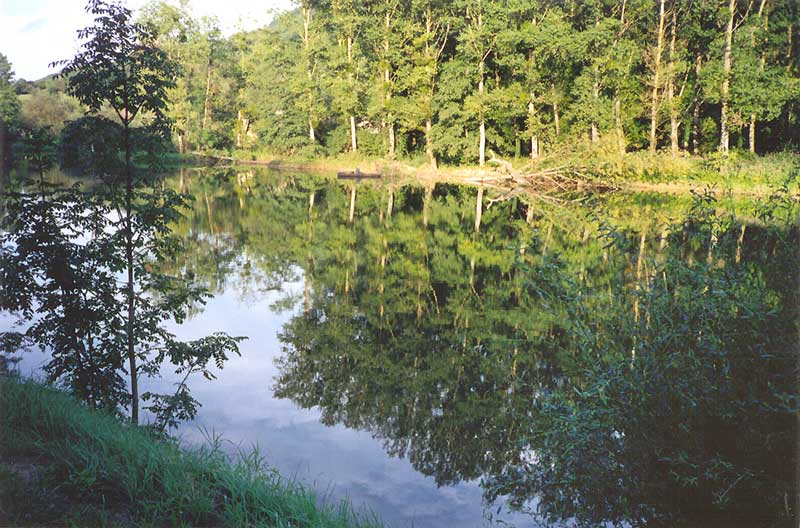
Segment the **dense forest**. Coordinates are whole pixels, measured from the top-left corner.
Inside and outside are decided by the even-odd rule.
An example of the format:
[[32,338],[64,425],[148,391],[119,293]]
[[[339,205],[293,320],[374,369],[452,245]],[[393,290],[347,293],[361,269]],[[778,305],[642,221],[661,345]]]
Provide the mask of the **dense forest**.
[[[797,148],[800,143],[800,48],[798,34],[800,7],[794,0],[454,0],[301,0],[297,9],[277,14],[270,26],[225,37],[216,19],[193,17],[188,0],[173,2],[159,0],[149,3],[138,13],[141,20],[155,25],[160,46],[181,66],[177,83],[168,95],[177,151],[231,151],[312,157],[357,152],[367,156],[417,158],[421,163],[482,164],[496,156],[537,157],[585,142],[612,153],[638,150],[703,153],[736,148],[761,153]],[[81,114],[78,104],[61,93],[62,78],[33,83],[19,79],[14,86],[21,102],[17,108],[22,126],[51,125],[58,131],[65,119]],[[4,85],[12,81],[4,72]]]
[[224,38],[214,19],[193,20],[187,4],[151,3],[140,14],[159,29],[161,46],[183,66],[179,81],[171,95],[176,144],[181,151],[200,149],[262,149],[272,152],[317,155],[356,151],[372,156],[426,156],[431,163],[483,163],[493,155],[535,157],[574,141],[591,141],[613,150],[662,149],[700,153],[735,147],[759,152],[779,150],[800,143],[800,97],[797,31],[800,6],[793,0],[543,0],[532,1],[438,0],[302,0],[296,10],[278,15],[269,27]]

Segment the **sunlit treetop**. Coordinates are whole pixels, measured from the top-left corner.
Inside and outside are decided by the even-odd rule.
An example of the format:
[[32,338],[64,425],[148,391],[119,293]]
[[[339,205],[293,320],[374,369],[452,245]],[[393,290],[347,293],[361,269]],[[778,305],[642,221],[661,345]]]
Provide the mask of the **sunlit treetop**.
[[143,112],[147,113],[155,127],[165,132],[170,128],[170,121],[166,114],[167,104],[167,90],[174,86],[178,67],[156,43],[157,34],[153,25],[134,22],[131,10],[116,2],[107,2],[100,0],[89,0],[86,10],[95,16],[93,25],[78,31],[78,37],[84,41],[78,54],[72,60],[56,61],[53,65],[64,65],[61,75],[67,78],[67,92],[97,113],[106,103],[113,109],[124,126],[128,126]]

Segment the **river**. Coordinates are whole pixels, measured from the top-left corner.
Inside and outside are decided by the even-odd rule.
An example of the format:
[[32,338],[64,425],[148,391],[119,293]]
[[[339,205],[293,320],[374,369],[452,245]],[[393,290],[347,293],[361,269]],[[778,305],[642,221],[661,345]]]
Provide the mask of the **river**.
[[[350,499],[356,507],[396,527],[480,527],[505,522],[521,526],[531,524],[530,516],[509,510],[502,489],[496,502],[486,502],[484,495],[513,466],[528,457],[531,407],[545,388],[563,385],[572,361],[559,348],[570,306],[543,301],[530,285],[543,258],[557,258],[575,293],[617,301],[611,288],[637,290],[667,250],[668,224],[685,216],[698,199],[642,193],[563,197],[551,202],[456,185],[389,181],[338,182],[326,176],[237,168],[183,169],[168,178],[167,184],[196,197],[175,231],[187,246],[171,269],[192,275],[213,294],[205,305],[196,307],[188,321],[172,328],[181,339],[194,339],[216,330],[248,338],[213,381],[198,378],[189,384],[202,406],[195,420],[182,424],[177,432],[188,443],[202,443],[210,432],[221,434],[230,453],[257,447],[270,465],[287,478],[301,481],[318,490],[322,500]],[[756,205],[752,200],[721,197],[712,207],[752,219]],[[167,369],[161,379],[145,382],[143,389],[168,391],[175,378]],[[35,373],[47,358],[31,353],[18,366],[23,373]],[[704,259],[711,250],[687,246],[688,258]],[[638,321],[642,306],[629,304]]]

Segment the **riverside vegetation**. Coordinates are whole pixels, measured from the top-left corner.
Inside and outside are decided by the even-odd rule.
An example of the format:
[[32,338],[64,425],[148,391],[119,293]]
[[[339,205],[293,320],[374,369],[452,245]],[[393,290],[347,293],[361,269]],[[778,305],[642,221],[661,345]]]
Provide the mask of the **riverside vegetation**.
[[[18,524],[63,523],[93,525],[362,526],[345,502],[338,509],[318,504],[314,495],[266,470],[257,451],[232,462],[219,452],[219,438],[209,450],[183,450],[164,434],[181,420],[194,418],[199,403],[189,393],[187,381],[193,373],[214,378],[210,363],[220,370],[241,339],[222,333],[183,343],[164,327],[167,320],[179,321],[208,294],[187,276],[162,273],[161,264],[181,250],[168,225],[176,221],[187,197],[159,186],[155,169],[168,127],[164,90],[173,85],[173,63],[153,43],[151,28],[133,22],[129,9],[95,0],[87,5],[96,23],[79,33],[85,41],[81,53],[65,64],[68,92],[88,107],[90,114],[69,125],[93,142],[91,149],[73,149],[83,175],[96,180],[90,190],[53,185],[43,174],[53,162],[54,144],[46,129],[24,135],[19,148],[38,178],[23,182],[20,191],[5,193],[0,272],[0,308],[17,316],[18,329],[3,329],[0,339],[6,352],[38,346],[51,354],[45,369],[48,381],[63,386],[78,402],[52,388],[10,378],[0,378],[0,485],[0,522]],[[166,361],[183,377],[173,394],[137,393],[140,375],[156,376]],[[139,430],[139,399],[150,402],[151,424]],[[101,107],[113,109],[115,121],[96,115]],[[140,114],[147,114],[146,123],[133,127]],[[131,428],[122,424],[129,410]]]
[[[498,499],[544,523],[635,525],[714,522],[777,526],[797,517],[798,361],[798,171],[795,154],[729,153],[737,142],[761,153],[791,150],[798,140],[797,4],[783,0],[683,2],[630,0],[599,2],[304,2],[263,30],[223,37],[213,20],[194,21],[186,4],[149,3],[138,15],[115,3],[91,0],[95,23],[80,33],[85,45],[53,83],[52,115],[35,111],[44,95],[36,84],[13,83],[9,64],[0,56],[0,129],[6,159],[26,162],[29,176],[3,195],[0,308],[17,316],[19,328],[1,333],[4,350],[40,347],[48,351],[47,378],[71,394],[12,378],[0,379],[1,519],[21,523],[327,526],[368,525],[346,502],[330,507],[266,467],[258,452],[229,459],[215,435],[204,451],[179,446],[166,433],[197,414],[199,404],[188,391],[192,373],[213,379],[243,341],[224,333],[184,342],[166,327],[196,314],[237,265],[269,284],[288,282],[302,270],[303,294],[278,303],[295,311],[279,335],[284,346],[274,393],[302,408],[318,408],[323,422],[367,431],[440,485],[479,479],[487,505]],[[614,174],[656,181],[688,178],[683,167],[700,167],[709,178],[761,186],[759,199],[724,204],[711,192],[696,193],[667,219],[648,216],[659,197],[582,195],[573,190],[543,197],[450,184],[345,184],[305,174],[258,175],[255,171],[199,170],[172,179],[160,172],[170,149],[270,155],[404,158],[421,165],[503,163],[503,157],[529,156],[539,171],[566,157],[596,164],[601,179]],[[138,394],[138,379],[172,370],[179,376],[175,392]],[[47,172],[57,158],[78,173],[78,185],[56,185]],[[54,498],[55,508],[36,512],[39,503]],[[704,160],[682,157],[680,150],[707,155]]]
[[[415,468],[444,486],[481,477],[487,501],[502,495],[545,521],[574,519],[589,527],[601,522],[741,522],[745,525],[777,526],[794,516],[796,438],[797,192],[796,182],[768,199],[727,202],[702,193],[693,199],[611,195],[592,204],[542,203],[519,196],[501,202],[472,188],[449,184],[353,186],[310,175],[272,174],[230,169],[181,171],[166,186],[199,196],[173,230],[186,249],[164,263],[164,273],[188,272],[214,295],[234,287],[244,299],[303,276],[303,290],[278,301],[276,309],[296,309],[280,335],[284,345],[275,392],[302,407],[319,407],[324,422],[370,431],[392,455],[408,457]],[[189,525],[204,518],[198,512],[186,514]],[[28,435],[32,424],[9,422]],[[49,441],[35,443],[32,453],[42,453]],[[476,203],[488,201],[477,223]]]

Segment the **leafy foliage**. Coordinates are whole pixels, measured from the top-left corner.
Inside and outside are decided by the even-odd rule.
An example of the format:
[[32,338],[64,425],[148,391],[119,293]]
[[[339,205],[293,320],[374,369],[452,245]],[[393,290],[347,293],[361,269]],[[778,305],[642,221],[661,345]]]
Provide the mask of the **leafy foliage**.
[[[95,113],[66,126],[62,145],[64,162],[103,183],[90,192],[54,188],[40,180],[39,192],[10,194],[2,237],[3,309],[18,313],[20,324],[29,325],[23,333],[25,341],[51,350],[53,356],[47,367],[51,380],[65,380],[75,394],[96,407],[115,410],[130,406],[132,422],[138,423],[138,375],[156,375],[167,359],[185,376],[174,396],[146,394],[156,415],[156,427],[162,430],[194,416],[198,403],[189,395],[186,383],[189,374],[200,373],[210,378],[209,361],[221,368],[229,353],[238,353],[238,339],[221,334],[187,344],[179,342],[164,326],[167,321],[182,322],[191,306],[202,302],[208,293],[179,274],[163,274],[159,267],[181,248],[169,226],[179,219],[187,197],[159,185],[156,171],[170,122],[166,114],[166,91],[174,85],[175,64],[155,45],[153,28],[132,22],[130,11],[118,4],[90,0],[87,9],[96,17],[94,25],[78,33],[85,41],[81,52],[64,66],[68,91]],[[52,147],[35,134],[26,142],[40,164]],[[117,122],[96,115],[106,105],[113,109]],[[146,126],[132,127],[135,118],[146,113]],[[127,359],[130,393],[121,376]]]
[[[477,159],[480,122],[485,124],[488,147],[499,156],[537,155],[590,141],[597,149],[612,144],[615,153],[645,148],[651,119],[655,119],[657,145],[671,144],[673,132],[679,149],[713,153],[718,143],[724,72],[723,55],[728,12],[722,2],[685,2],[666,0],[663,22],[652,0],[618,0],[563,3],[504,1],[372,0],[368,1],[300,2],[296,10],[279,14],[268,27],[223,38],[214,22],[194,20],[187,10],[154,0],[142,16],[160,29],[159,45],[185,67],[177,87],[169,92],[179,148],[234,149],[308,155],[339,154],[352,149],[350,116],[354,120],[357,140],[369,155],[425,155],[434,166],[437,156],[457,165]],[[798,119],[797,40],[798,5],[790,1],[748,2],[734,1],[735,23],[729,96],[730,128],[740,146],[771,152],[800,141],[792,125]]]

